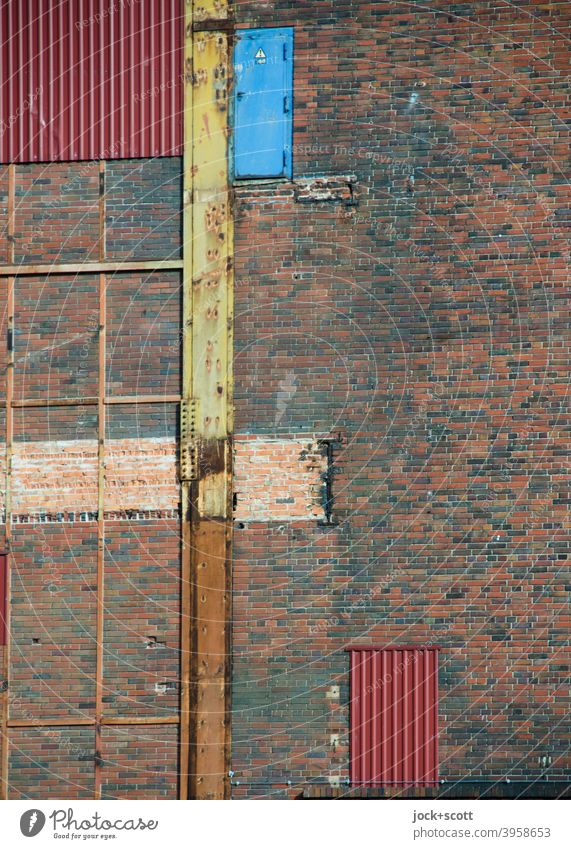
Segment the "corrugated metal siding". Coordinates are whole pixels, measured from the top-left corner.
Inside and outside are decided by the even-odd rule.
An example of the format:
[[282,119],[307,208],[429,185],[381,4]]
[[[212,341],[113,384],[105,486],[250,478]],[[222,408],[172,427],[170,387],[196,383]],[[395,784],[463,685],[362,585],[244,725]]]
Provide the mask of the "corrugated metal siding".
[[182,45],[181,0],[6,0],[0,4],[1,77],[0,82],[0,159],[1,163],[16,162],[85,160],[180,155],[182,142]]
[[438,782],[438,649],[418,647],[391,648],[382,649],[368,648],[350,648],[351,668],[350,740],[350,775],[352,783],[371,785],[431,785]]
[[6,555],[0,555],[0,646],[4,646],[6,643],[6,629],[7,591],[7,559]]

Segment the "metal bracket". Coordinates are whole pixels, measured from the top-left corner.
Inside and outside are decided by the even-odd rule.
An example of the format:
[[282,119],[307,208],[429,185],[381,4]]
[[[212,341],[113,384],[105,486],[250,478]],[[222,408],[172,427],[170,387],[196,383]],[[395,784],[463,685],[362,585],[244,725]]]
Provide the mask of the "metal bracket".
[[198,400],[191,398],[181,400],[180,411],[180,430],[181,434],[180,439],[180,477],[182,481],[189,481],[196,480],[198,476],[198,452],[196,439],[197,401]]

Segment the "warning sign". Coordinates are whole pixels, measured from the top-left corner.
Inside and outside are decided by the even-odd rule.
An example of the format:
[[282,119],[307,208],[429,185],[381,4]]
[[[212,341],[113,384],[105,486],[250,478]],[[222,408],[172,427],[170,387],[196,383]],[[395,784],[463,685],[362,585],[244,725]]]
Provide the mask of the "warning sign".
[[260,47],[257,52],[255,56],[255,60],[256,64],[265,64],[266,62],[266,55],[262,48]]

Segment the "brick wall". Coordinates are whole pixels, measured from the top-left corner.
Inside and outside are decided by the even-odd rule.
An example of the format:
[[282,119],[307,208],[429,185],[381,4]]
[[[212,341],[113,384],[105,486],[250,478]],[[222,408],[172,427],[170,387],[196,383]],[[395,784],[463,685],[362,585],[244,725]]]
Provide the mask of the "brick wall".
[[[398,3],[250,2],[237,7],[240,26],[296,26],[294,182],[236,189],[236,509],[234,587],[233,764],[242,796],[286,795],[271,782],[345,779],[348,771],[348,642],[437,643],[441,648],[441,773],[447,777],[539,777],[541,758],[551,758],[550,776],[569,777],[566,719],[569,465],[567,461],[569,345],[567,148],[563,109],[568,93],[567,4],[439,3],[423,8]],[[15,410],[15,500],[11,716],[38,718],[93,714],[96,407]],[[106,709],[118,716],[170,716],[176,709],[179,554],[178,506],[175,468],[178,409],[169,404],[107,407],[107,413],[105,682]],[[16,398],[83,397],[97,390],[97,278],[52,276],[16,279]],[[177,273],[111,276],[108,281],[107,381],[109,394],[177,393],[180,379],[180,281]],[[98,164],[18,165],[14,251],[17,262],[66,262],[99,258]],[[107,258],[180,257],[181,161],[176,158],[105,164]],[[10,729],[10,794],[17,798],[76,798],[94,795],[94,729]],[[112,798],[172,798],[176,795],[176,726],[126,727],[102,729],[103,795]],[[334,523],[326,525],[315,501],[324,466],[306,464],[303,446],[334,438]],[[7,169],[0,170],[0,258],[7,260]],[[0,279],[0,324],[5,321],[6,285]],[[5,335],[0,326],[0,357],[6,362]]]
[[[438,3],[422,8],[400,3],[292,3],[239,4],[240,26],[295,25],[294,180],[290,185],[239,188],[236,193],[236,397],[238,434],[289,441],[299,433],[344,434],[335,456],[335,527],[248,519],[235,528],[233,730],[236,795],[270,796],[280,792],[279,781],[344,780],[348,774],[348,644],[433,643],[441,646],[441,774],[448,778],[537,778],[543,773],[540,758],[552,758],[549,775],[569,778],[568,719],[569,464],[566,459],[569,379],[568,192],[563,104],[569,94],[568,49],[563,36],[570,22],[567,4]],[[338,190],[340,175],[355,175],[351,194]],[[312,188],[311,175],[328,178]]]

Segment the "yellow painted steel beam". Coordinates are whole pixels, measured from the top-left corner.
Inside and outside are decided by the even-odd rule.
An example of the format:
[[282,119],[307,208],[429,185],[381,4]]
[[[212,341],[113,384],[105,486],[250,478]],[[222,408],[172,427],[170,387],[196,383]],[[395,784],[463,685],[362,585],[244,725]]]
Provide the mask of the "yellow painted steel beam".
[[[11,405],[13,400],[15,380],[14,371],[14,319],[15,315],[14,298],[15,279],[12,275],[6,280],[7,322],[7,332],[8,338],[6,368],[5,465],[5,546],[6,553],[5,610],[5,632],[6,636],[2,660],[2,686],[0,696],[1,724],[0,793],[0,798],[4,800],[8,799],[9,779],[9,739],[8,724],[10,716],[10,699],[9,695],[11,638],[11,579],[13,559],[11,552],[12,530],[12,469],[14,417]],[[9,164],[8,170],[7,225],[8,247],[8,260],[13,263],[14,257],[16,164]]]
[[181,663],[180,708],[181,722],[179,740],[179,799],[188,799],[190,794],[190,775],[192,771],[190,738],[191,728],[191,661],[192,639],[191,602],[191,562],[192,556],[191,533],[191,487],[190,478],[185,472],[185,458],[190,450],[186,433],[187,420],[185,414],[191,405],[192,387],[191,335],[192,331],[192,192],[193,178],[192,155],[192,80],[193,0],[185,0],[184,11],[183,76],[183,244],[182,248],[183,266],[182,278],[183,290],[182,319],[182,378],[180,462],[182,523],[181,614]]
[[183,507],[183,563],[182,716],[190,719],[181,726],[181,791],[201,800],[229,797],[230,739],[229,699],[231,584],[232,400],[232,276],[233,235],[228,163],[228,99],[231,64],[230,8],[227,2],[204,2],[194,6],[189,0],[185,3],[184,102],[183,317],[183,384],[181,408],[181,471]]

